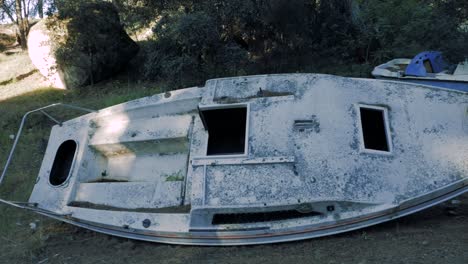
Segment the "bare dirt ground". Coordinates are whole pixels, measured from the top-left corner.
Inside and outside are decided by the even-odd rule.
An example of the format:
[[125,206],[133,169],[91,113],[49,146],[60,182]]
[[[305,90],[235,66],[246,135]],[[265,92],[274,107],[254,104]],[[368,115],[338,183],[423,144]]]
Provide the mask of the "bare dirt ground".
[[48,86],[44,77],[42,77],[35,67],[32,64],[27,52],[23,51],[15,41],[14,33],[15,31],[11,25],[0,25],[0,101],[6,99],[36,90],[40,87]]

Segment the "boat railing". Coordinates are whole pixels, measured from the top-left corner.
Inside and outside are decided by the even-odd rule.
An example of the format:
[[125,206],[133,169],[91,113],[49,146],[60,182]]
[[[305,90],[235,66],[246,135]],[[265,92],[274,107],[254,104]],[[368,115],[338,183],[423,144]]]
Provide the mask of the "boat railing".
[[[62,122],[44,110],[57,107],[62,107],[75,110],[91,113],[97,113],[98,111],[86,108],[68,104],[60,103],[55,103],[50,105],[42,107],[29,111],[23,115],[20,125],[16,134],[14,142],[9,154],[0,178],[0,187],[8,171],[8,169],[11,163],[18,143],[28,116],[34,113],[38,113],[38,112],[42,114],[51,120],[58,125],[62,127]],[[35,207],[27,203],[16,202],[0,199],[0,203],[11,205],[17,207],[26,208],[30,209]]]

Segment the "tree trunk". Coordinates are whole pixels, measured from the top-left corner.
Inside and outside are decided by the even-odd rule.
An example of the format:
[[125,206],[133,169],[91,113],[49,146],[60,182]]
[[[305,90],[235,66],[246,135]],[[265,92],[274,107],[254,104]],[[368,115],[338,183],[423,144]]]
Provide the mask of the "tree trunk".
[[43,18],[43,0],[38,0],[37,5],[38,14],[41,19]]
[[15,4],[16,22],[18,29],[19,33],[20,41],[19,41],[22,49],[25,50],[27,49],[27,31],[29,26],[28,24],[28,20],[23,18],[22,5],[21,0],[16,0]]
[[3,11],[8,17],[11,21],[13,23],[15,23],[15,19],[9,9],[5,4],[4,0],[0,0],[0,9],[4,10]]

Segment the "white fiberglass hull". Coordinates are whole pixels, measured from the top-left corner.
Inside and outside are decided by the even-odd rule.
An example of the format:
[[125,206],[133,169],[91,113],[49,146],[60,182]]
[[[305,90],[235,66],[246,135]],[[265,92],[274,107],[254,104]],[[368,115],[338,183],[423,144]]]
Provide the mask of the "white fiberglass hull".
[[4,201],[76,225],[112,235],[155,242],[198,245],[240,245],[282,242],[336,234],[380,223],[413,213],[460,195],[468,190],[468,93],[402,83],[308,74],[288,74],[241,77],[209,80],[204,88],[190,88],[136,100],[88,114],[54,127],[37,181],[27,206]]

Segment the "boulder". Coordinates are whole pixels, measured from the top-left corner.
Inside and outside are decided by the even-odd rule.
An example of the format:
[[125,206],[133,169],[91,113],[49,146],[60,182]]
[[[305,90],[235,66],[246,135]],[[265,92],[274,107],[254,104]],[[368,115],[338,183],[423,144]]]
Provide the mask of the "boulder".
[[83,5],[66,17],[53,16],[42,20],[32,27],[29,34],[28,43],[29,55],[33,63],[54,87],[66,89],[76,88],[101,81],[113,76],[123,70],[132,57],[136,55],[139,49],[138,45],[128,36],[120,22],[117,10],[112,4],[104,2]]

